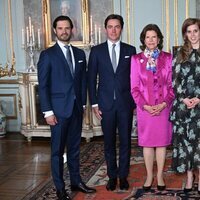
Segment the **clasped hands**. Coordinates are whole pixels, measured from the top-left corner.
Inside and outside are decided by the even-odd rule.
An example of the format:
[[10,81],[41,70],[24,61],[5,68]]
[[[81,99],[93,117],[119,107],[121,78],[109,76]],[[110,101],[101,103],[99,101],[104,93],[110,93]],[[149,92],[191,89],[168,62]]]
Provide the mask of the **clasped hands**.
[[152,116],[156,116],[160,114],[163,109],[166,108],[167,105],[166,102],[161,103],[156,105],[151,106],[149,105],[145,105],[143,106],[144,110],[145,110],[151,114]]
[[193,108],[200,103],[200,99],[196,97],[192,98],[187,98],[183,99],[183,103],[187,106],[188,109],[192,109]]

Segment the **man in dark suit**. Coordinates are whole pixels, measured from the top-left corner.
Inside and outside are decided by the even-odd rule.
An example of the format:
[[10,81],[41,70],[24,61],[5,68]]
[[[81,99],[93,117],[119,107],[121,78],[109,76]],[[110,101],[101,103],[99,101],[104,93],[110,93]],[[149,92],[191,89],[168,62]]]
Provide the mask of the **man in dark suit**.
[[[126,190],[130,187],[127,178],[129,172],[131,144],[131,131],[132,127],[133,111],[135,107],[135,104],[130,92],[130,64],[131,56],[136,53],[136,48],[120,41],[120,38],[124,23],[123,19],[120,15],[110,14],[105,20],[105,28],[107,35],[107,41],[99,45],[93,47],[89,56],[88,73],[90,103],[92,104],[93,110],[97,118],[101,120],[101,124],[104,137],[105,157],[107,165],[107,172],[109,180],[106,186],[107,190],[115,190],[117,183],[117,178],[119,178],[119,185],[121,190]],[[116,154],[116,129],[118,129],[119,139],[119,163],[117,167]]]
[[84,51],[75,47],[70,44],[70,37],[71,39],[73,25],[71,19],[67,16],[59,16],[54,20],[53,25],[54,31],[58,40],[55,45],[43,51],[40,56],[38,64],[39,97],[42,111],[45,115],[46,122],[50,125],[51,131],[51,163],[53,180],[57,191],[58,198],[63,200],[70,199],[69,195],[65,192],[65,184],[63,178],[63,155],[66,146],[67,148],[67,162],[69,170],[72,191],[80,191],[86,193],[92,193],[96,190],[87,186],[82,181],[80,176],[79,163],[80,146],[83,114],[83,108],[86,103],[86,60]]

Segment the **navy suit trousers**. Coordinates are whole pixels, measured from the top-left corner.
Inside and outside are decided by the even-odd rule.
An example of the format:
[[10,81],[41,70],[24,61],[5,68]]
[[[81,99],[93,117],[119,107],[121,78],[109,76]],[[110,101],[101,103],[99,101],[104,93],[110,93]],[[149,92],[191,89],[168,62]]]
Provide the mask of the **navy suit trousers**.
[[55,126],[51,126],[51,163],[53,180],[57,190],[61,190],[65,188],[65,186],[63,178],[63,167],[64,165],[63,160],[63,156],[66,146],[67,156],[67,164],[69,169],[70,179],[72,185],[76,185],[80,183],[81,182],[80,171],[79,157],[80,151],[80,146],[82,126],[82,113],[79,111],[75,101],[72,115],[68,118],[61,118],[57,117],[58,122]]
[[[111,110],[102,113],[102,118],[101,123],[104,136],[104,143],[105,157],[107,165],[107,173],[110,179],[111,178],[125,178],[128,176],[129,172],[130,161],[131,145],[131,133],[132,127],[133,111],[131,110],[126,110],[124,111],[119,109],[119,105],[118,107],[115,101],[113,108]],[[116,140],[117,131],[118,129],[119,139],[119,165],[117,165]]]

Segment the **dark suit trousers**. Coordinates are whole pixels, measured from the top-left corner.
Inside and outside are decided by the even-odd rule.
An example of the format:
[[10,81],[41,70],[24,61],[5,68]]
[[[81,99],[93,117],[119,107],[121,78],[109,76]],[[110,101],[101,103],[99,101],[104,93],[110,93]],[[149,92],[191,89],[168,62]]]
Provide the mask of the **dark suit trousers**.
[[[102,118],[101,123],[104,136],[104,145],[105,157],[107,165],[107,173],[110,179],[111,178],[125,178],[128,176],[129,172],[130,161],[131,145],[131,133],[132,127],[133,111],[131,110],[121,111],[115,102],[113,107],[110,111],[102,113]],[[116,150],[116,130],[118,127],[119,141],[119,164],[117,167]]]
[[67,164],[69,169],[70,179],[72,185],[76,185],[80,183],[81,179],[80,174],[80,166],[79,162],[80,146],[81,137],[82,125],[82,114],[78,109],[75,102],[73,112],[70,118],[57,118],[58,122],[58,124],[54,126],[51,126],[51,163],[53,180],[57,190],[61,190],[65,188],[65,184],[63,178],[63,156],[65,148],[66,146],[67,148]]

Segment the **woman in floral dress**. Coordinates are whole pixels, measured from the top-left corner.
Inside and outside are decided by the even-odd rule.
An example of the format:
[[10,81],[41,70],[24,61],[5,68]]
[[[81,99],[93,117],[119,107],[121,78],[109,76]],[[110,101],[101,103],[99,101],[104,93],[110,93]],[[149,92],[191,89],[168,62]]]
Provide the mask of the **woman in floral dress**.
[[172,167],[176,172],[181,173],[187,172],[187,177],[186,184],[184,190],[185,193],[192,191],[194,181],[195,177],[194,174],[194,170],[198,170],[199,174],[198,189],[198,193],[200,193],[200,19],[193,18],[189,18],[184,21],[182,28],[182,34],[184,42],[183,46],[179,49],[173,60],[173,84],[175,96],[175,99],[171,113],[170,119],[173,124],[173,154]]

